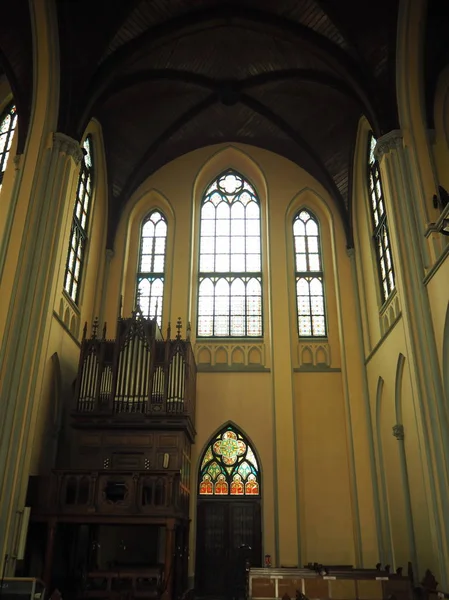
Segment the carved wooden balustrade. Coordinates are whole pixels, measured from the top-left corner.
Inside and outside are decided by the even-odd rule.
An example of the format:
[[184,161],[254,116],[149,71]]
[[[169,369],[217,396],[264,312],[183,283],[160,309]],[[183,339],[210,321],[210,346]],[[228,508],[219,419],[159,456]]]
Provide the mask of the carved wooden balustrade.
[[181,483],[181,476],[179,470],[160,470],[132,472],[128,471],[112,471],[106,470],[93,472],[85,470],[60,471],[56,470],[48,477],[33,477],[30,487],[32,491],[29,500],[35,513],[40,515],[51,514],[81,516],[93,515],[136,516],[160,516],[187,517],[189,512],[189,492]]
[[81,349],[77,381],[75,392],[76,408],[73,415],[88,414],[100,414],[119,415],[121,419],[129,414],[148,416],[162,416],[173,415],[189,417],[193,425],[195,416],[196,365],[187,329],[187,339],[181,339],[181,323],[178,319],[176,339],[170,339],[170,328],[167,334],[167,339],[163,340],[156,321],[143,318],[139,313],[133,313],[133,317],[119,320],[116,340],[107,340],[105,328],[101,338],[97,338],[97,324],[94,324],[91,338],[87,339],[85,326]]

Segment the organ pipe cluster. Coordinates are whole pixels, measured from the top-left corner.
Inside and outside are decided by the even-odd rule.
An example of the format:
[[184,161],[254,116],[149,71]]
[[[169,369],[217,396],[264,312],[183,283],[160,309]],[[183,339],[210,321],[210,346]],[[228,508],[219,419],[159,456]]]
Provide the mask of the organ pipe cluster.
[[94,322],[91,337],[86,338],[87,324],[84,329],[77,381],[75,391],[77,412],[148,413],[178,413],[192,412],[194,405],[196,367],[189,338],[189,328],[187,328],[187,339],[182,339],[180,318],[177,324],[177,333],[175,339],[170,339],[170,326],[164,341],[156,321],[144,318],[141,313],[136,311],[129,319],[119,319],[116,339],[106,339],[106,325],[101,338],[97,337],[98,323]]

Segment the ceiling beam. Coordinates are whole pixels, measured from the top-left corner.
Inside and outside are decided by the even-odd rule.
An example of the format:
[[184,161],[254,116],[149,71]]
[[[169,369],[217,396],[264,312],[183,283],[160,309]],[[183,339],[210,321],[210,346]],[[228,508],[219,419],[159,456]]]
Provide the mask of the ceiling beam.
[[348,214],[345,202],[332,176],[317,154],[298,132],[293,129],[285,120],[269,108],[257,100],[245,94],[241,94],[241,102],[269,121],[277,127],[294,141],[305,155],[310,158],[311,162],[315,167],[313,175],[321,183],[336,202],[343,221],[348,241],[349,239],[349,231]]
[[332,68],[337,75],[345,80],[364,105],[369,105],[369,98],[373,96],[376,89],[373,76],[346,52],[323,36],[301,24],[270,12],[238,6],[239,5],[222,5],[191,12],[150,28],[139,36],[118,49],[101,65],[94,75],[86,93],[84,105],[88,104],[89,98],[97,99],[123,71],[130,59],[145,50],[146,51],[193,33],[226,25],[233,25],[270,34],[287,40],[310,52]]

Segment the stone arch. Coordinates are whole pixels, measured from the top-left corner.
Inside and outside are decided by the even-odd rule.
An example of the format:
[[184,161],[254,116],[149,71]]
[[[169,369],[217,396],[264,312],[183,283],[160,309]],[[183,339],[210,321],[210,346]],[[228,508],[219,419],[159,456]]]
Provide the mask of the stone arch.
[[249,349],[248,354],[248,364],[263,364],[263,360],[262,355],[260,348],[256,347],[257,346],[253,346]]
[[[163,193],[151,186],[147,179],[131,197],[129,204],[126,208],[118,226],[115,241],[115,251],[111,263],[111,272],[118,271],[115,275],[116,279],[113,283],[118,288],[123,299],[123,314],[130,314],[134,307],[135,299],[135,285],[139,256],[139,245],[141,226],[144,219],[154,210],[159,210],[164,216],[167,222],[166,255],[166,264],[171,264],[173,259],[173,250],[175,235],[176,223],[174,210],[169,200]],[[170,319],[171,307],[172,269],[164,276],[164,287],[163,330],[166,328]],[[113,269],[116,264],[118,269]]]
[[[200,209],[204,194],[210,184],[222,173],[228,170],[232,170],[236,172],[252,186],[260,206],[262,259],[262,271],[266,271],[267,266],[266,262],[267,234],[268,202],[268,186],[265,175],[261,167],[249,153],[243,149],[232,144],[219,149],[206,160],[199,169],[193,181],[192,190],[192,214],[191,229],[192,233],[190,273],[190,278],[192,283],[190,287],[188,313],[188,319],[191,323],[196,321],[198,294],[198,268],[200,221]],[[262,294],[267,300],[262,320],[265,330],[267,322],[267,315],[269,311],[269,301],[267,293],[267,277],[262,280],[263,287]]]
[[235,146],[231,145],[220,149],[206,160],[198,172],[193,183],[193,195],[195,208],[199,206],[204,192],[210,183],[223,171],[229,169],[233,169],[238,172],[252,184],[257,194],[262,206],[266,204],[266,200],[268,195],[268,187],[266,179],[262,169],[256,161],[244,150]]
[[237,346],[232,349],[231,358],[231,364],[241,364],[241,365],[245,364],[245,354],[243,349],[241,346]]
[[382,535],[380,541],[380,558],[392,565],[394,553],[392,543],[387,486],[382,436],[382,409],[384,386],[384,380],[380,375],[377,382],[376,397],[376,404],[375,437],[377,446],[378,464],[378,471],[377,475],[379,479],[381,506],[383,510],[381,508]]
[[229,360],[228,349],[224,346],[220,346],[215,349],[214,356],[214,364],[227,365],[228,365]]
[[398,424],[402,424],[402,384],[405,362],[406,361],[405,356],[401,353],[399,353],[396,370],[395,385],[395,405],[396,421]]
[[257,468],[259,476],[259,483],[262,483],[263,471],[261,459],[256,447],[249,436],[247,435],[245,431],[232,420],[228,420],[214,431],[209,437],[203,446],[199,455],[196,467],[195,489],[198,491],[199,483],[199,478],[201,471],[203,460],[209,447],[217,437],[229,429],[231,429],[241,436],[251,449],[255,456],[257,463]]
[[449,402],[449,303],[448,305],[446,315],[444,330],[443,344],[442,361],[442,368],[443,384],[445,392],[446,397],[446,401]]
[[212,357],[211,352],[209,348],[205,346],[201,346],[198,351],[197,354],[197,363],[200,364],[208,364],[210,365],[212,361]]

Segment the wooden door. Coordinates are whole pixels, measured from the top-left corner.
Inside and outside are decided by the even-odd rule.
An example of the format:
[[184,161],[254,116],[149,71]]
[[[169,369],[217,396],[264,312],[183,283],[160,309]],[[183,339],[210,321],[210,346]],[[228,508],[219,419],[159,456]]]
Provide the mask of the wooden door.
[[247,553],[253,566],[261,566],[261,528],[260,505],[259,501],[239,501],[235,500],[221,501],[209,501],[199,500],[198,505],[196,565],[196,575],[195,588],[200,596],[229,597],[235,597],[235,589],[242,583],[244,565],[243,556]]

